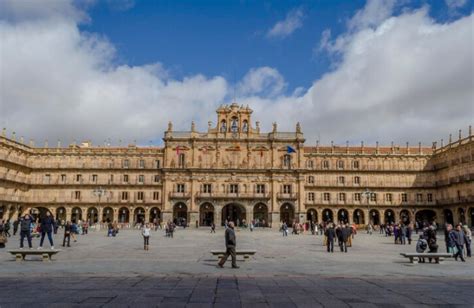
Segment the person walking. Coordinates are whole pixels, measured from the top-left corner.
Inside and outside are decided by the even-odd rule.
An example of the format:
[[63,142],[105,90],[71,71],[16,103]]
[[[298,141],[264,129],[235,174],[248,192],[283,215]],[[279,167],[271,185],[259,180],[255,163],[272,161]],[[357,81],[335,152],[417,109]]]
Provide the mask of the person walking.
[[224,263],[226,262],[229,256],[230,255],[232,259],[232,268],[239,268],[236,263],[236,238],[234,228],[234,224],[231,220],[228,225],[228,227],[225,232],[225,238],[226,252],[219,262],[218,263],[219,268],[223,268]]
[[466,255],[467,257],[471,257],[471,249],[472,237],[472,233],[468,226],[466,225],[464,225],[463,228],[463,230],[466,236],[466,240],[465,244],[466,248]]
[[15,236],[17,234],[19,225],[19,219],[16,219],[13,223],[13,235]]
[[286,237],[284,236],[288,236],[288,227],[286,223],[287,222],[283,222],[282,227],[283,236]]
[[462,262],[465,262],[464,255],[464,246],[467,240],[466,236],[462,229],[462,225],[460,224],[458,224],[456,228],[456,233],[457,239],[456,243],[457,253],[455,256],[455,260],[457,260],[457,256],[459,256]]
[[31,228],[33,221],[32,217],[28,214],[25,214],[20,220],[20,249],[23,249],[23,245],[25,237],[26,237],[30,249],[32,249],[32,245]]
[[216,233],[215,229],[216,227],[214,221],[211,225],[211,232],[209,233]]
[[4,227],[4,232],[5,236],[10,237],[11,237],[11,235],[9,231],[10,231],[10,220],[8,220],[10,219],[6,220]]
[[151,229],[148,223],[146,223],[142,229],[142,234],[144,241],[144,250],[149,250],[149,240],[151,233]]
[[448,239],[447,243],[448,247],[448,252],[452,254],[457,262],[458,257],[461,257],[461,261],[465,261],[462,255],[462,247],[460,251],[459,248],[460,244],[459,241],[459,237],[458,233],[454,230],[451,224],[448,224],[447,227],[448,235]]
[[39,249],[43,249],[43,244],[46,234],[48,237],[49,242],[52,250],[53,249],[54,249],[53,239],[52,237],[52,233],[54,229],[54,224],[55,222],[49,211],[48,211],[44,217],[42,218],[40,223],[41,225],[41,237],[40,244],[38,248]]
[[0,248],[5,248],[5,246],[8,241],[8,240],[4,233],[5,229],[5,225],[2,219],[0,219]]
[[334,247],[334,242],[336,235],[333,224],[330,224],[328,228],[326,230],[325,234],[327,242],[326,241],[327,247],[327,252],[329,252],[333,253]]
[[70,222],[68,221],[67,221],[64,227],[64,232],[63,245],[61,246],[65,247],[67,240],[67,247],[70,247],[70,242],[72,230],[72,226]]
[[340,248],[342,253],[343,250],[346,254],[347,252],[347,248],[348,240],[350,240],[352,230],[350,226],[346,224],[342,226],[341,233],[342,240]]

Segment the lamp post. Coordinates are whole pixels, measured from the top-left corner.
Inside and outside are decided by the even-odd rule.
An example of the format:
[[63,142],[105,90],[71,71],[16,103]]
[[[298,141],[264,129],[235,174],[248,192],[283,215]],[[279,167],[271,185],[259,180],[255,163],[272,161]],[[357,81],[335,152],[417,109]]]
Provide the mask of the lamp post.
[[[98,201],[97,206],[99,209],[101,197],[106,194],[106,190],[104,188],[100,187],[93,189],[93,191],[94,195],[98,197]],[[100,219],[98,216],[98,220]],[[100,225],[99,223],[99,227],[100,229]],[[92,212],[91,213],[92,215]],[[91,225],[91,222],[90,223]]]
[[366,197],[367,201],[368,217],[368,221],[369,225],[371,223],[370,212],[370,197],[375,193],[371,191],[370,191],[367,187],[363,193]]

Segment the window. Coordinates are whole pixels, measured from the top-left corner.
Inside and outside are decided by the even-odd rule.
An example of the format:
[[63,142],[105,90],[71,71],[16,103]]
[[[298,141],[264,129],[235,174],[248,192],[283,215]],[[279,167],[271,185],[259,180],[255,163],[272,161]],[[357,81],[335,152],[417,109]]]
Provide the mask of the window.
[[130,163],[128,159],[124,159],[122,164],[123,168],[129,168],[129,165]]
[[238,132],[238,119],[235,117],[234,116],[231,120],[231,132],[236,133]]
[[433,202],[433,197],[432,193],[428,193],[427,196],[427,201],[429,202]]
[[179,166],[180,168],[184,168],[185,166],[185,154],[181,153],[180,155],[179,153]]
[[346,194],[344,193],[339,193],[339,201],[343,201],[343,203],[346,199]]
[[421,193],[417,193],[416,196],[416,201],[418,202],[422,202],[423,200],[423,195]]
[[76,182],[81,182],[82,178],[82,175],[78,174],[76,176]]
[[124,191],[123,193],[122,191],[122,200],[128,200],[128,192]]
[[186,192],[185,191],[185,184],[177,184],[177,187],[176,185],[177,192],[182,193]]
[[159,175],[155,175],[154,178],[154,182],[157,183],[160,181],[160,176]]
[[314,164],[313,160],[308,160],[307,162],[307,166],[309,169],[313,169],[314,168]]
[[244,120],[242,126],[242,131],[246,133],[248,132],[248,121],[246,120]]
[[210,184],[203,184],[203,192],[206,193],[211,193],[212,191],[212,185]]
[[284,155],[283,160],[283,166],[289,168],[291,167],[291,156],[289,154],[285,154],[287,155]]
[[361,194],[359,193],[355,193],[354,196],[354,201],[361,201]]
[[153,200],[159,200],[159,193],[160,192],[157,191],[153,192]]
[[355,176],[354,179],[354,184],[355,184],[359,185],[360,183],[360,177],[359,176]]
[[98,176],[95,174],[93,174],[92,177],[92,182],[96,183],[98,179]]
[[66,181],[66,174],[61,174],[61,182],[65,183]]
[[313,184],[314,182],[314,176],[308,176],[307,181],[309,182],[307,183]]
[[110,176],[109,182],[110,180],[110,183],[113,183],[114,179],[114,175],[112,173]]
[[339,176],[338,179],[338,183],[340,184],[344,184],[345,182],[345,177],[343,176]]
[[308,195],[308,201],[313,201],[315,200],[315,196],[314,192],[309,192]]
[[137,193],[137,200],[142,201],[144,200],[144,192],[140,191]]
[[50,174],[46,174],[44,177],[44,183],[49,184],[50,182],[51,177]]
[[79,191],[75,191],[75,198],[76,200],[80,200],[81,198],[81,192]]
[[338,169],[344,169],[344,161],[340,160],[338,162]]
[[264,192],[265,194],[265,185],[263,184],[257,184],[256,189],[257,189],[257,193],[263,194]]
[[353,161],[353,169],[359,169],[359,161]]
[[139,168],[145,168],[145,161],[143,160],[139,160]]
[[401,197],[402,202],[408,202],[408,197],[407,193],[403,193],[402,192]]
[[329,169],[329,165],[330,167],[329,162],[330,161],[325,160],[322,162],[322,168],[325,169]]
[[375,202],[377,201],[377,194],[376,193],[372,193],[371,195],[370,193],[370,201]]
[[155,160],[155,168],[158,169],[160,168],[160,160]]
[[291,185],[287,184],[285,185],[283,185],[283,193],[287,194],[291,194]]
[[392,195],[391,193],[387,193],[386,195],[385,193],[385,200],[386,202],[390,202],[391,204],[392,200]]
[[124,176],[123,174],[123,181],[124,183],[128,183],[129,179],[129,176],[125,174]]
[[330,201],[330,193],[323,193],[323,200],[326,201]]
[[144,183],[144,175],[139,175],[138,178],[138,182],[140,183]]
[[230,193],[238,193],[238,184],[231,184],[230,183],[229,188]]
[[221,133],[225,133],[227,129],[226,122],[227,121],[223,120],[221,122],[220,131]]

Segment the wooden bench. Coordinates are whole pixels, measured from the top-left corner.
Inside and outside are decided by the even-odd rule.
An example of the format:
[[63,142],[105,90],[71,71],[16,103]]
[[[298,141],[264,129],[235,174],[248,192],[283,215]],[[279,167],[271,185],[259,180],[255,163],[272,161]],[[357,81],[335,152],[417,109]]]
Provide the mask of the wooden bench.
[[[239,250],[235,252],[237,256],[242,256],[244,257],[244,261],[247,259],[251,258],[249,257],[255,255],[256,251],[254,250]],[[224,250],[211,250],[211,254],[213,255],[217,255],[219,259],[223,257],[226,251]]]
[[399,253],[404,257],[409,258],[411,263],[415,264],[419,262],[419,258],[423,258],[428,259],[426,258],[431,258],[435,260],[435,263],[440,263],[445,260],[443,259],[445,258],[449,258],[453,257],[453,255],[449,253]]
[[16,257],[16,261],[24,261],[27,254],[28,255],[42,256],[42,260],[45,262],[47,261],[51,261],[51,256],[56,254],[61,251],[59,250],[43,249],[39,250],[27,249],[20,249],[16,250],[9,250],[9,254],[10,253]]

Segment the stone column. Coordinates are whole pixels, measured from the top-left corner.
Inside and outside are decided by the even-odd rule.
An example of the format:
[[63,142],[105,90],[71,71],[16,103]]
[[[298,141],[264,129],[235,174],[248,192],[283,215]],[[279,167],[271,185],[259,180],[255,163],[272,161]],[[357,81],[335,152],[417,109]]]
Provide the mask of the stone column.
[[70,221],[71,223],[72,219],[72,209],[69,205],[69,207],[66,207],[66,214],[65,212],[66,216],[64,217],[66,217],[66,221]]
[[6,220],[10,219],[10,209],[11,205],[4,205],[4,208],[3,219]]
[[245,207],[246,211],[246,223],[249,225],[253,218],[253,209],[249,206],[247,206]]
[[189,220],[189,225],[190,227],[194,227],[196,226],[196,222],[197,220],[199,226],[199,212],[193,211],[189,213],[190,221]]
[[145,208],[145,223],[149,223],[150,221],[150,210],[147,205]]
[[97,215],[99,216],[97,216],[98,220],[98,224],[102,223],[103,215],[103,206],[99,205],[97,209],[98,211]]
[[119,208],[114,208],[113,211],[113,222],[118,222],[119,218]]
[[354,223],[353,222],[354,209],[349,209],[347,210],[348,212],[348,223],[350,224]]
[[214,222],[216,226],[216,227],[220,227],[222,223],[221,216],[222,211],[222,207],[220,206],[214,205]]
[[272,230],[273,229],[278,229],[280,226],[280,213],[278,212],[272,212],[269,216]]
[[171,211],[164,211],[162,212],[163,222],[165,223],[169,221],[172,221],[173,219],[173,212]]

